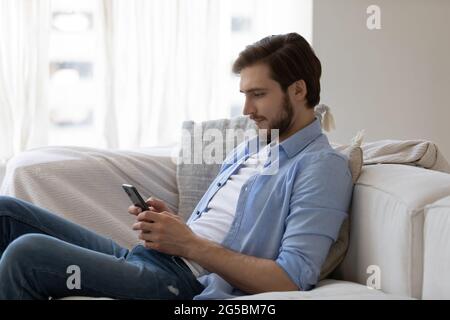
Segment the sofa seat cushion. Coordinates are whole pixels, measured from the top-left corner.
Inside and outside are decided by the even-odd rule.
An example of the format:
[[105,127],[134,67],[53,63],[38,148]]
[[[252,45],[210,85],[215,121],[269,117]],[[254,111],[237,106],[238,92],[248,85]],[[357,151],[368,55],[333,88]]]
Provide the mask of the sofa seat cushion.
[[[363,285],[351,282],[328,279],[319,282],[315,289],[308,291],[271,292],[266,293],[243,296],[229,300],[396,300],[411,299],[411,298],[403,296],[387,294],[379,290],[373,289]],[[73,296],[60,299],[63,300],[108,300],[111,298],[95,298],[80,296]]]
[[240,297],[234,299],[243,300],[324,300],[393,300],[412,299],[410,297],[387,294],[379,290],[373,289],[363,285],[351,282],[328,279],[318,282],[315,289],[308,291],[271,292]]

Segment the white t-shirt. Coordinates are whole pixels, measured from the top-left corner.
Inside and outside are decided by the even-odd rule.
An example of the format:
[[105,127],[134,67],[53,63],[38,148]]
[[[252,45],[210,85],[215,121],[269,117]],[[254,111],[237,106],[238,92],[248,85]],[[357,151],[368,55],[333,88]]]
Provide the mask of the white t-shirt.
[[[193,232],[202,237],[218,243],[222,243],[232,224],[235,214],[240,191],[244,183],[253,175],[261,171],[267,159],[269,144],[253,155],[246,160],[241,167],[235,174],[231,175],[224,185],[216,193],[210,201],[207,207],[207,211],[202,214],[198,219],[190,223],[189,226]],[[193,261],[182,258],[192,271],[195,276],[198,277],[209,272]]]

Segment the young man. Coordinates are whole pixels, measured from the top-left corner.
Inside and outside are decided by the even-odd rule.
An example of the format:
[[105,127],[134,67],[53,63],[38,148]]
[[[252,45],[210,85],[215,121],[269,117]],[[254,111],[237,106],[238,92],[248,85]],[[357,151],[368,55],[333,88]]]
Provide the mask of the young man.
[[[152,210],[143,212],[133,205],[127,210],[136,216],[136,223],[131,227],[139,232],[139,238],[145,242],[129,251],[113,242],[28,203],[9,197],[0,197],[0,299],[43,299],[76,295],[134,299],[190,299],[227,298],[240,295],[274,291],[308,290],[314,287],[320,274],[320,270],[346,216],[353,188],[347,159],[332,149],[313,111],[320,99],[321,64],[308,43],[299,34],[291,33],[266,38],[248,47],[240,54],[233,67],[233,71],[241,76],[240,91],[245,94],[244,114],[251,117],[260,129],[279,129],[278,144],[270,145],[257,153],[249,151],[248,141],[237,147],[227,158],[222,166],[220,172],[196,207],[186,224],[159,199],[147,200]],[[277,174],[265,175],[266,161],[258,161],[271,148],[278,148]],[[81,271],[80,289],[70,290],[67,285],[67,268],[74,265]]]

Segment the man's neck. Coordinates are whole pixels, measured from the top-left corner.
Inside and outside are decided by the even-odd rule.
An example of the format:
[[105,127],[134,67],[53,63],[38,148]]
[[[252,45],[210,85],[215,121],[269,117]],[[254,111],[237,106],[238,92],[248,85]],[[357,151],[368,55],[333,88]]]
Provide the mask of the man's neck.
[[285,140],[287,139],[294,134],[299,131],[306,127],[315,121],[315,114],[313,113],[307,116],[299,117],[297,122],[292,124],[286,132],[279,136],[279,141],[280,143]]

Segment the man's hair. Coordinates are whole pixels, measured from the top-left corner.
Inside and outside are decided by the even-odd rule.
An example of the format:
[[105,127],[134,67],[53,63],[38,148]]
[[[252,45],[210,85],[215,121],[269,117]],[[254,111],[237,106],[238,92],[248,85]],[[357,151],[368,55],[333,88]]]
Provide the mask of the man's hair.
[[303,37],[296,33],[289,33],[282,35],[274,35],[266,37],[255,43],[246,47],[239,55],[233,65],[232,71],[236,74],[240,74],[241,70],[252,65],[259,63],[267,64],[270,69],[270,74],[271,78],[279,83],[283,91],[286,92],[288,87],[293,83],[300,80],[304,80],[307,88],[307,106],[312,109],[320,102],[320,88],[321,64],[310,45]]

